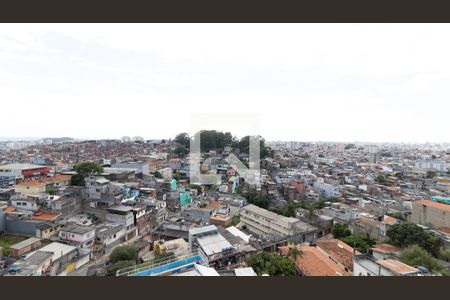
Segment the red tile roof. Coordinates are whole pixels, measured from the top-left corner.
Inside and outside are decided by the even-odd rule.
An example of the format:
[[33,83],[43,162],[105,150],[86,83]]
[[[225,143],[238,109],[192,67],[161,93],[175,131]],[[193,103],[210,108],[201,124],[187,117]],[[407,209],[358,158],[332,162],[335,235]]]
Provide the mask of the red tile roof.
[[4,213],[11,213],[16,211],[16,208],[11,207],[7,207],[3,209]]
[[392,245],[388,244],[377,244],[379,245],[375,245],[372,247],[372,251],[381,253],[386,254],[391,254],[395,253],[400,252],[401,249]]
[[[307,246],[298,246],[296,248],[303,252],[297,256],[295,264],[302,274],[306,276],[350,276],[352,273],[345,271],[344,267],[341,267],[315,247]],[[278,248],[283,255],[288,255],[289,251],[293,246],[286,246]]]
[[[317,240],[316,245],[330,256],[332,260],[337,262],[345,266],[348,270],[353,271],[353,258],[354,254],[353,253],[354,249],[352,247],[341,241],[336,239],[330,240]],[[361,254],[357,251],[354,251],[356,255]]]
[[37,212],[32,215],[32,220],[47,221],[53,221],[57,219],[61,214],[62,213],[48,213],[40,211]]
[[418,201],[413,202],[413,203],[414,206],[423,205],[430,207],[436,208],[442,210],[450,212],[450,205],[445,204],[432,201],[428,200],[420,200]]

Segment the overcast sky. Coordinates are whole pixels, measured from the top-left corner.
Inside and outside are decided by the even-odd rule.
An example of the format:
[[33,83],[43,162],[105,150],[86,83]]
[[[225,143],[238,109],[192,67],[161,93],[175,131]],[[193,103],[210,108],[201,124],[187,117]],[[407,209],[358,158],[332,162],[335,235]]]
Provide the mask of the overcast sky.
[[[0,137],[37,137],[118,138],[127,135],[148,138],[170,138],[183,131],[190,131],[191,114],[216,113],[258,114],[260,134],[267,140],[401,142],[450,142],[450,24],[75,24],[0,24]],[[220,130],[230,130],[238,136],[247,135],[247,131],[231,125],[215,126]]]

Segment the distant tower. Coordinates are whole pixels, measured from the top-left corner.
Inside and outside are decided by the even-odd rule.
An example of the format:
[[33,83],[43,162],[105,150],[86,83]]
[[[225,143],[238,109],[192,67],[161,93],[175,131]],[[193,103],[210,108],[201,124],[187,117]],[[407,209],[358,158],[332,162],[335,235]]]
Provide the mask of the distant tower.
[[377,146],[372,144],[368,144],[364,146],[364,153],[366,153],[375,154],[377,151]]
[[345,144],[343,143],[336,143],[336,152],[339,153],[344,153],[345,149]]

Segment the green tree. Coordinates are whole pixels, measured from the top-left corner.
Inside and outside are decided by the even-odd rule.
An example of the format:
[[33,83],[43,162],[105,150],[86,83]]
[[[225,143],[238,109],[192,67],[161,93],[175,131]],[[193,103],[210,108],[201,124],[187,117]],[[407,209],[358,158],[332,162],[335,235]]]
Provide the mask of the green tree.
[[203,188],[199,185],[194,184],[190,184],[187,186],[191,189],[196,189],[197,191],[198,196],[200,193],[201,195],[202,189]]
[[440,267],[436,259],[434,259],[432,255],[424,249],[416,245],[411,245],[405,249],[400,252],[400,260],[404,263],[409,265],[413,267],[422,266],[426,267],[429,271],[434,272],[439,272],[441,268]]
[[440,249],[439,258],[445,261],[450,262],[450,249],[448,248],[442,248]]
[[339,239],[343,241],[343,242],[353,247],[358,250],[358,251],[367,253],[370,248],[375,244],[375,240],[371,239],[367,234],[367,236],[361,235],[351,235]]
[[394,175],[394,176],[401,180],[405,179],[404,178],[404,174],[401,172],[397,173]]
[[407,222],[403,222],[392,226],[387,230],[387,235],[390,239],[390,243],[396,246],[403,248],[413,245],[417,245],[423,248],[434,256],[438,257],[440,243],[438,238],[431,234],[427,233],[420,227],[413,223]]
[[179,181],[181,179],[181,175],[177,173],[174,173],[172,176],[172,178],[176,180],[177,181]]
[[[260,158],[265,158],[271,154],[271,150],[269,147],[265,146],[265,140],[260,136],[256,136],[257,140],[258,138],[260,142]],[[250,136],[245,136],[239,141],[238,146],[239,149],[241,153],[249,153],[249,146]]]
[[232,226],[235,226],[239,224],[240,222],[240,216],[236,215],[234,216],[233,217],[231,223]]
[[136,262],[138,258],[138,250],[135,246],[129,245],[125,245],[127,246],[120,246],[115,248],[112,252],[110,256],[110,262],[114,264],[115,263],[121,261],[132,261]]
[[49,188],[44,191],[50,195],[56,195],[58,191],[57,189],[53,188]]
[[122,260],[114,263],[108,268],[107,273],[108,276],[115,276],[118,270],[119,270],[131,267],[135,265],[136,265],[136,261],[132,260]]
[[189,133],[179,133],[175,138],[175,142],[184,147],[185,148],[189,149],[190,147],[190,138],[188,134]]
[[174,153],[180,157],[184,157],[189,153],[189,149],[182,145],[180,145],[175,148]]
[[295,262],[297,258],[298,257],[304,253],[299,249],[295,247],[291,248],[290,248],[288,252],[288,257],[292,259]]
[[350,230],[346,225],[342,225],[338,223],[337,223],[333,225],[332,229],[332,233],[335,238],[340,239],[347,237],[351,235],[351,231]]
[[98,175],[102,173],[103,171],[103,165],[92,162],[84,162],[75,166],[74,169],[77,173],[71,177],[71,185],[76,186],[84,186],[85,184],[84,179],[89,176]]
[[387,181],[385,177],[384,176],[380,174],[381,175],[378,175],[375,179],[375,181],[382,185],[387,185]]
[[256,190],[257,189],[252,189],[248,191],[247,191],[242,194],[247,200],[249,203],[265,209],[266,209],[269,207],[269,203],[267,195],[258,193]]
[[435,176],[436,178],[436,172],[432,171],[427,171],[427,173],[426,177],[430,179],[434,178]]
[[248,266],[252,267],[258,275],[267,274],[271,276],[291,276],[296,274],[294,262],[290,259],[286,257],[281,256],[277,254],[273,253],[262,252],[262,253],[249,257],[246,262]]

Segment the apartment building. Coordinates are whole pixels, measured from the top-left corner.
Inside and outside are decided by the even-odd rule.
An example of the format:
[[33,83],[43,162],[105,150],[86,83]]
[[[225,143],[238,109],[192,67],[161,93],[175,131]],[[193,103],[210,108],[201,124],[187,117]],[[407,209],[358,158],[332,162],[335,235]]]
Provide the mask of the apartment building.
[[261,236],[268,237],[282,236],[297,242],[311,242],[315,240],[319,230],[315,227],[301,221],[299,219],[282,216],[251,204],[244,207],[241,213],[240,220],[248,229],[251,232]]

